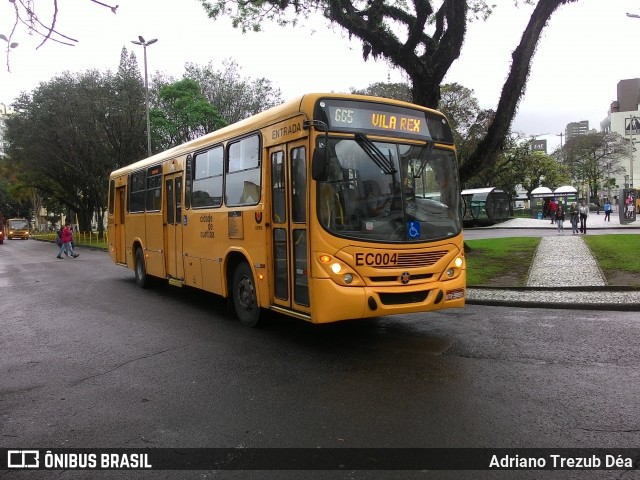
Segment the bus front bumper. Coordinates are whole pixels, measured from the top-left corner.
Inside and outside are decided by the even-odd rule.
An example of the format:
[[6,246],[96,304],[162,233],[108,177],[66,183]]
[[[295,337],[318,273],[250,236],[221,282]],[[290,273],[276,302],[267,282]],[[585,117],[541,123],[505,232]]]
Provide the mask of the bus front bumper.
[[314,285],[312,296],[312,305],[320,305],[319,309],[312,307],[312,323],[326,323],[344,320],[424,312],[452,308],[461,308],[465,306],[466,288],[465,276],[461,274],[459,278],[444,282],[427,283],[397,287],[345,287],[338,285],[330,279],[317,279]]

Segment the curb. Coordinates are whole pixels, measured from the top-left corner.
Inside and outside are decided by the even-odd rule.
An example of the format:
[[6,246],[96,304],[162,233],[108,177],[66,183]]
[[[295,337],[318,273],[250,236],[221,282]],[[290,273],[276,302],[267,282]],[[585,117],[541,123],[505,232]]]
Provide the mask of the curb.
[[464,304],[473,305],[507,307],[551,309],[584,310],[613,311],[620,311],[635,312],[640,311],[640,303],[615,304],[605,303],[551,303],[513,300],[509,301],[494,300],[476,299],[471,300],[467,298]]
[[[640,311],[640,288],[625,286],[589,286],[587,287],[564,287],[560,289],[552,287],[467,287],[467,295],[465,303],[472,305],[477,305],[509,307],[588,310],[629,311]],[[614,295],[614,301],[607,301],[607,295]]]

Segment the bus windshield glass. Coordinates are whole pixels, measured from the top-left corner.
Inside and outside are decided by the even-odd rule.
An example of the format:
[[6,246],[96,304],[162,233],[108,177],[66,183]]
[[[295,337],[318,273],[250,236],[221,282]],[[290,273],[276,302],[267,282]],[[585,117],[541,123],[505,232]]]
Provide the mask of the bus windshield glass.
[[413,144],[372,141],[361,134],[349,139],[328,138],[329,162],[326,181],[318,182],[318,210],[319,220],[326,229],[339,236],[375,242],[418,242],[448,238],[458,235],[462,228],[456,158],[452,150],[434,148],[432,143]]
[[28,220],[24,219],[13,219],[9,220],[9,227],[10,229],[19,230],[28,230],[29,228],[29,224]]

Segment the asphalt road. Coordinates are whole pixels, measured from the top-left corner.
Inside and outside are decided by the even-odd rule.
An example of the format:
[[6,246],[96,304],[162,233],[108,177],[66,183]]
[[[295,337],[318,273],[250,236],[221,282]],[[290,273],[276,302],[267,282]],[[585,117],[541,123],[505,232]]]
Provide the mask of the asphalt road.
[[[533,309],[468,306],[464,309],[318,326],[276,315],[265,329],[249,329],[241,325],[218,297],[191,290],[163,286],[151,291],[136,288],[132,271],[113,265],[106,253],[79,248],[80,258],[57,260],[55,245],[30,240],[5,242],[0,248],[0,448],[297,447],[503,447],[594,448],[637,447],[640,439],[640,313]],[[355,471],[299,472],[84,472],[68,470],[60,472],[0,472],[2,478],[399,478],[640,478],[638,471],[546,472],[390,472]]]

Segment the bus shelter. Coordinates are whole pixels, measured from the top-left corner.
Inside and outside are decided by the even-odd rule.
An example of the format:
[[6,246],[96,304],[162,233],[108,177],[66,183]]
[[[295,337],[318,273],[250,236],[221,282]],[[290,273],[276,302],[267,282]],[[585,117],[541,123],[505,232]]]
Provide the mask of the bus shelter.
[[578,196],[576,188],[569,186],[561,186],[554,190],[553,195],[558,203],[562,204],[565,211],[569,212],[569,206],[573,203],[577,203],[578,199],[577,196]]
[[550,188],[546,187],[538,187],[531,191],[530,198],[531,218],[537,218],[542,219],[547,215],[547,211],[546,207],[551,199],[554,197],[554,192]]
[[509,198],[506,192],[495,187],[488,187],[486,188],[468,189],[461,191],[463,215],[463,221],[465,225],[485,224],[489,225],[501,222],[507,220],[510,215],[510,209]]

